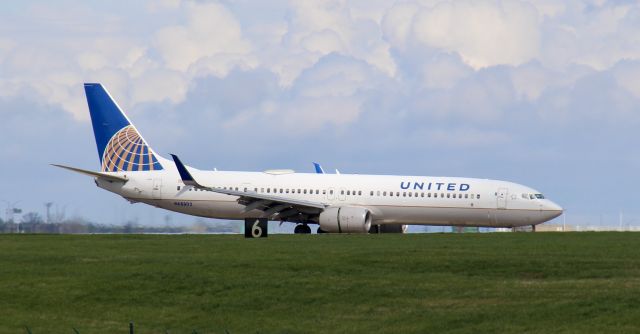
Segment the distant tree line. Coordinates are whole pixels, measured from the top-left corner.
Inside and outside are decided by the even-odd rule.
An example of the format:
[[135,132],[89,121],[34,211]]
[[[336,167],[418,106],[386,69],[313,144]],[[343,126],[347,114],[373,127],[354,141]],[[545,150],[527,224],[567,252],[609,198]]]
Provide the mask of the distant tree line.
[[136,222],[130,221],[123,224],[117,224],[109,225],[93,223],[81,217],[68,218],[64,218],[59,221],[47,223],[38,213],[30,212],[23,215],[21,221],[17,222],[0,220],[0,233],[34,233],[57,234],[70,234],[113,233],[125,234],[156,233],[240,233],[241,225],[228,222],[206,222],[202,220],[195,221],[192,225],[186,226],[147,226],[141,225]]

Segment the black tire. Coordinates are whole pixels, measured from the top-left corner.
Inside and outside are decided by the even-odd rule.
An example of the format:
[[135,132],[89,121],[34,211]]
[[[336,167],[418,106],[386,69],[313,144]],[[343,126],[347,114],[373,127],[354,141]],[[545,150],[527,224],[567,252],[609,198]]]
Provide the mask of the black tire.
[[306,225],[299,224],[295,226],[294,230],[294,234],[301,234],[305,233],[304,230],[304,226]]
[[307,225],[306,224],[302,225],[303,227],[303,232],[301,233],[307,234],[311,234],[311,228]]

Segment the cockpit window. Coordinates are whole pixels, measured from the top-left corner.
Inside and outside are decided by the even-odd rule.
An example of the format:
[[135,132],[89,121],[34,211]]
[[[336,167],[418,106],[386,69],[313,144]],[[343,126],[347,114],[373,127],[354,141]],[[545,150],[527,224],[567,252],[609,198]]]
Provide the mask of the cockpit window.
[[544,196],[541,194],[535,194],[535,197],[538,199],[544,199]]

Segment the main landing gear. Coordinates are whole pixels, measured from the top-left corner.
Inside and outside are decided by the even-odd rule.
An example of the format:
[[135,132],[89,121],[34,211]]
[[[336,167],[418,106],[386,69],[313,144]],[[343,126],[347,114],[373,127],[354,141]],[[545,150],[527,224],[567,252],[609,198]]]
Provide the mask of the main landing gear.
[[306,224],[298,224],[294,229],[294,233],[297,234],[310,234],[311,232],[311,228]]

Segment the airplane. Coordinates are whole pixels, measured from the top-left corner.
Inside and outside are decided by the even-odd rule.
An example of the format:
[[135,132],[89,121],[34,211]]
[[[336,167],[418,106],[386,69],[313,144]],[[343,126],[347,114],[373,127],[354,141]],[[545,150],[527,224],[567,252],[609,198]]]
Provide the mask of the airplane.
[[268,220],[295,223],[294,234],[311,234],[311,225],[318,225],[317,233],[404,233],[408,225],[503,227],[535,226],[559,216],[563,213],[563,209],[534,189],[520,184],[497,180],[455,177],[299,173],[286,169],[257,172],[201,170],[185,165],[177,155],[171,155],[172,160],[165,159],[153,150],[104,87],[98,83],[85,83],[84,87],[101,165],[100,172],[61,165],[56,166],[93,177],[98,187],[122,196],[132,203],[143,203],[168,210],[196,216],[232,220],[245,220],[245,237],[266,237]]

